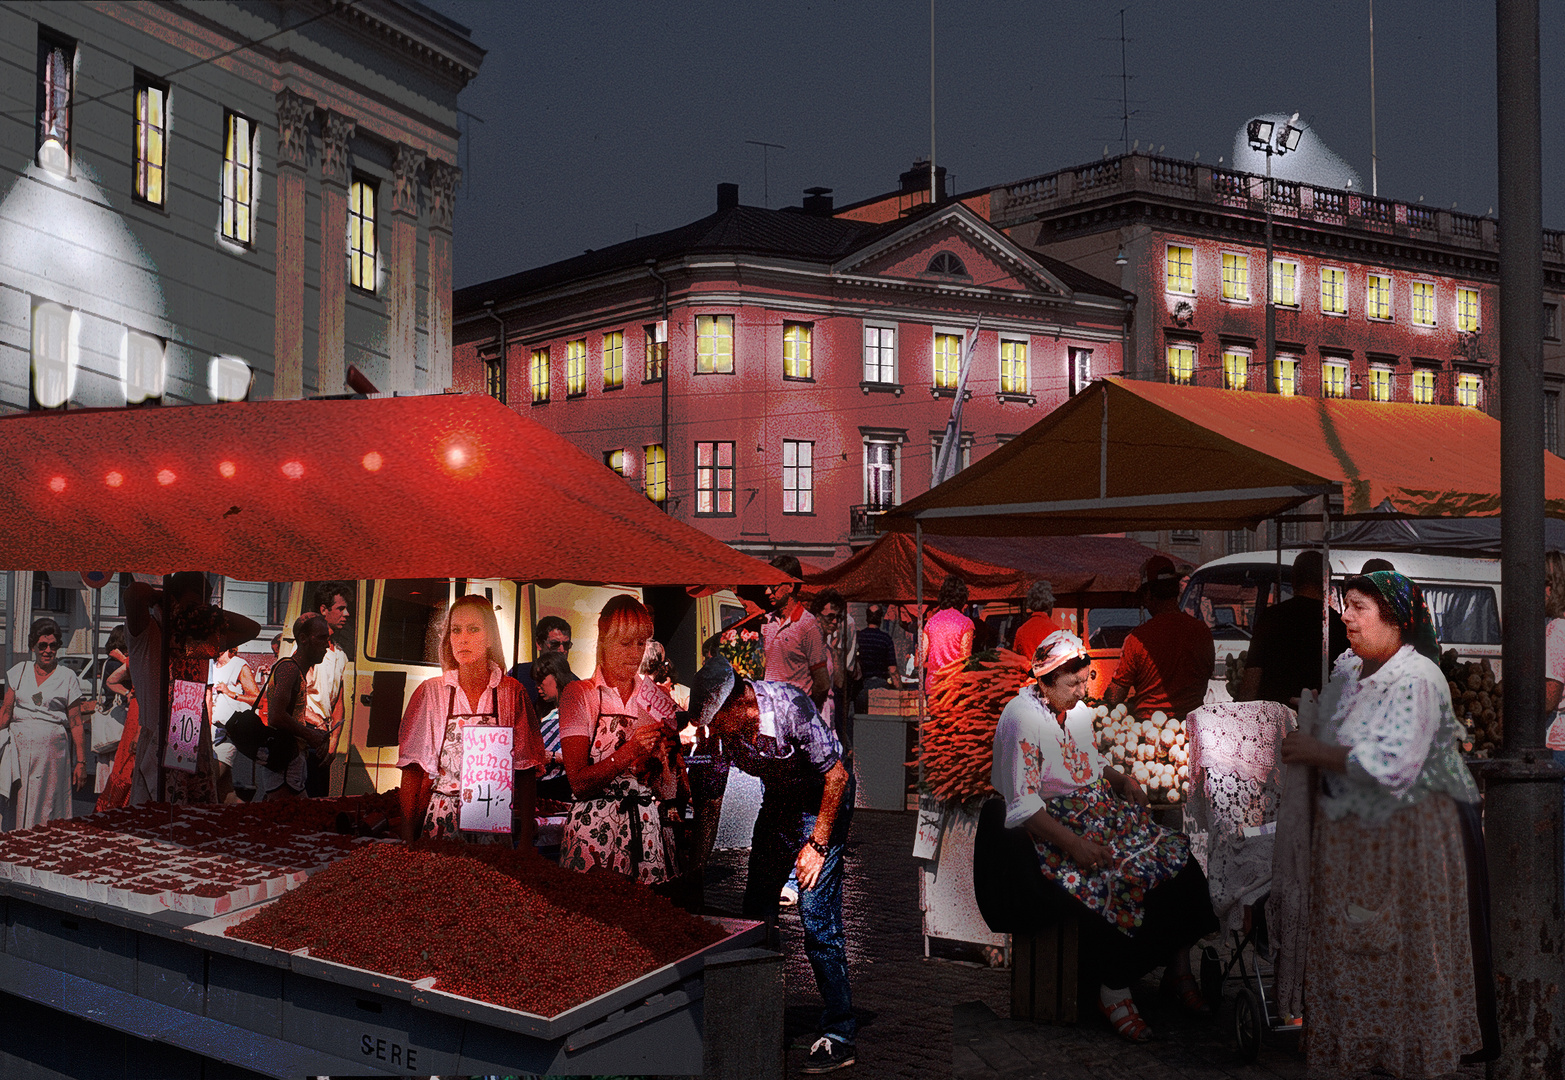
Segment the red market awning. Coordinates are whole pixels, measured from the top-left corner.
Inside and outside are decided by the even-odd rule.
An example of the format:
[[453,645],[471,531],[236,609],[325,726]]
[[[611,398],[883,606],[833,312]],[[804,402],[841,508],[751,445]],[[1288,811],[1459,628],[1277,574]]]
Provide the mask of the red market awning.
[[0,520],[0,569],[101,569],[151,573],[199,568],[244,580],[463,577],[635,585],[760,585],[786,580],[778,571],[665,514],[613,472],[558,435],[482,395],[443,395],[370,400],[305,400],[18,415],[0,420],[0,488],[9,506]]
[[[1082,534],[1178,528],[1245,529],[1327,492],[1342,494],[1347,514],[1379,511],[1426,517],[1494,516],[1500,512],[1500,423],[1472,408],[1296,397],[1107,378],[1092,385],[1025,432],[948,481],[878,518],[880,529],[933,535],[1001,536]],[[1545,453],[1546,513],[1565,518],[1565,460]]]
[[[957,574],[967,583],[972,602],[1022,599],[1035,581],[1049,580],[1059,607],[1136,606],[1142,564],[1158,551],[1126,538],[1085,536],[977,538],[944,536],[926,539],[924,546],[924,599],[932,600],[946,576]],[[915,541],[905,534],[887,534],[834,568],[805,575],[806,588],[813,593],[831,587],[851,601],[911,604],[917,602]]]

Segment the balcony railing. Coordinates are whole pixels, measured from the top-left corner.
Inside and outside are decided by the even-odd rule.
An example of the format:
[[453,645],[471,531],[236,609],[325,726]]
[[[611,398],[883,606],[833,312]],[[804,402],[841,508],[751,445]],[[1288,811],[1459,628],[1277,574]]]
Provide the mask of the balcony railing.
[[879,534],[876,524],[877,518],[893,507],[886,505],[871,505],[855,505],[850,507],[850,540],[875,539]]

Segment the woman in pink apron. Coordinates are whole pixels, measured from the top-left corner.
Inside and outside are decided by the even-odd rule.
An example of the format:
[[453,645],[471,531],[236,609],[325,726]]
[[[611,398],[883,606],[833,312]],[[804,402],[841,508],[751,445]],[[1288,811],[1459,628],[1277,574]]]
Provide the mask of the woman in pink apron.
[[404,771],[401,791],[403,840],[411,843],[415,836],[496,843],[510,834],[505,831],[477,831],[461,828],[462,804],[484,796],[484,780],[473,775],[463,782],[463,745],[477,727],[509,727],[513,730],[510,769],[516,782],[512,795],[512,821],[501,825],[515,830],[517,846],[528,851],[532,848],[537,774],[546,759],[539,721],[519,683],[506,675],[500,634],[491,601],[472,593],[457,600],[449,612],[441,646],[442,676],[425,681],[414,692],[400,726],[398,766]]
[[653,626],[651,613],[633,597],[618,596],[610,600],[598,618],[598,664],[592,679],[574,682],[562,692],[560,702],[561,747],[575,802],[562,838],[561,865],[579,871],[605,867],[653,886],[678,877],[674,832],[665,822],[665,806],[676,797],[681,766],[673,729],[664,715],[666,694],[638,673]]

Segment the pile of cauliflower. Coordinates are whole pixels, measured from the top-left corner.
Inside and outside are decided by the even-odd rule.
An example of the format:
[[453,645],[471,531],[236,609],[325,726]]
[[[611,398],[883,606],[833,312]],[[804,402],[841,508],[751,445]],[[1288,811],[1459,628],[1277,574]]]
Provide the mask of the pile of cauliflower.
[[1099,704],[1094,710],[1094,726],[1099,750],[1107,756],[1111,765],[1133,777],[1146,789],[1152,801],[1174,804],[1183,801],[1188,784],[1189,756],[1183,722],[1156,710],[1148,720],[1138,720],[1130,715],[1124,704],[1111,708]]

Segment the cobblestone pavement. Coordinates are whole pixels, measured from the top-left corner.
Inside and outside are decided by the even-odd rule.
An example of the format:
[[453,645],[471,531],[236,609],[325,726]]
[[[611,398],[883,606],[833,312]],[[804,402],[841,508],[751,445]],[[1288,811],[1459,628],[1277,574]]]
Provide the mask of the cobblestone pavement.
[[[1193,1018],[1161,999],[1151,978],[1134,988],[1138,1003],[1159,1037],[1148,1044],[1134,1045],[1119,1038],[1096,1015],[1078,1026],[1052,1026],[1009,1020],[1009,972],[974,963],[924,958],[915,861],[910,855],[916,814],[856,810],[849,838],[844,889],[844,913],[853,993],[860,1024],[857,1065],[839,1074],[846,1080],[958,1077],[962,1080],[1009,1080],[1041,1076],[1057,1080],[1118,1080],[1172,1077],[1184,1080],[1303,1080],[1306,1073],[1296,1037],[1284,1036],[1266,1044],[1254,1065],[1240,1064],[1225,1013]],[[798,1075],[819,1016],[820,1002],[802,946],[798,917],[786,908],[781,921],[787,989],[785,1021],[790,1075]],[[716,911],[738,913],[743,889],[747,850],[715,851],[708,873],[707,902]],[[1483,1072],[1477,1067],[1456,1075],[1462,1080],[1477,1080]]]

